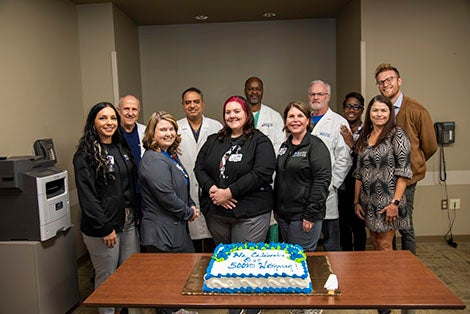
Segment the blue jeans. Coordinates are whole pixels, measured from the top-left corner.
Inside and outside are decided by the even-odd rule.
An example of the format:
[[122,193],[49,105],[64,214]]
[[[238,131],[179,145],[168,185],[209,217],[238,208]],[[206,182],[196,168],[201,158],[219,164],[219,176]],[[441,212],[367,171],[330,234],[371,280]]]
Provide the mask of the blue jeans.
[[411,251],[416,256],[416,244],[415,235],[412,216],[413,218],[414,200],[416,185],[416,183],[413,184],[407,186],[405,191],[406,201],[406,208],[407,214],[410,218],[410,228],[405,230],[399,230],[401,236],[401,240],[402,250],[407,250]]
[[315,251],[321,233],[322,225],[322,220],[314,221],[314,224],[312,228],[309,232],[304,232],[302,227],[303,221],[291,221],[278,217],[278,223],[282,238],[284,242],[294,244],[299,244],[305,250],[303,251],[311,252]]
[[325,251],[341,251],[340,240],[340,230],[339,219],[324,219],[323,221],[322,230],[324,241],[324,247]]

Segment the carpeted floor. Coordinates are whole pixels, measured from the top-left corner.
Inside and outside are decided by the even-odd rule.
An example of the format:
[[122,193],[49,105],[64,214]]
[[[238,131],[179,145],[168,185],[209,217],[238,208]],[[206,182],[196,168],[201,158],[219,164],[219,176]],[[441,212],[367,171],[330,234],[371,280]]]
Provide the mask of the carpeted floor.
[[[417,243],[417,257],[438,276],[450,289],[456,295],[466,304],[467,308],[463,310],[417,310],[416,314],[435,314],[439,313],[448,314],[457,314],[470,313],[470,242],[459,242],[457,248],[453,248],[443,242],[441,243]],[[90,277],[91,265],[89,261],[85,261],[79,268],[79,282],[82,299],[85,299],[92,291],[92,286],[90,283]],[[374,314],[378,312],[374,310],[324,310],[323,314],[337,314],[341,313],[348,314]],[[74,310],[71,314],[98,314],[97,309],[88,307],[82,305]],[[212,310],[198,309],[199,314],[225,314],[228,310]],[[268,314],[287,314],[288,310],[265,310],[261,313]],[[399,309],[391,312],[395,314],[400,313]]]

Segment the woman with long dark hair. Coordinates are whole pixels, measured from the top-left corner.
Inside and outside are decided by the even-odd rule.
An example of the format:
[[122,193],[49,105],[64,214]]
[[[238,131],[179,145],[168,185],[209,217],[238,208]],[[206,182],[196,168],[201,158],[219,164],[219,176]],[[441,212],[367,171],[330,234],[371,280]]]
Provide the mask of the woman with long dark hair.
[[[100,102],[91,108],[87,118],[83,134],[73,159],[75,178],[79,201],[82,210],[81,229],[84,242],[89,252],[92,264],[95,270],[95,288],[99,287],[111,273],[133,253],[139,252],[139,242],[135,222],[135,189],[136,169],[127,143],[119,130],[120,118],[114,106],[108,102]],[[99,313],[115,313],[114,308],[99,308]]]
[[404,194],[407,179],[412,177],[410,162],[410,142],[404,130],[395,125],[395,116],[392,104],[388,98],[378,94],[369,102],[363,127],[356,145],[356,149],[358,156],[357,166],[354,175],[356,179],[355,188],[354,206],[356,215],[365,222],[370,234],[372,244],[376,250],[392,250],[392,241],[396,230],[409,227],[410,218],[406,211],[406,198]]

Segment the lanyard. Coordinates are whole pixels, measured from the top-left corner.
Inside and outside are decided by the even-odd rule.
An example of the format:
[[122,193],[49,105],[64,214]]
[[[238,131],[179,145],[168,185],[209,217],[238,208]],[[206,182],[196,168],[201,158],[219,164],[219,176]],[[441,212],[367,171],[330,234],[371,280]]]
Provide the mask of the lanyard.
[[190,183],[189,182],[189,177],[186,171],[180,164],[177,159],[173,158],[168,152],[162,150],[163,155],[164,155],[170,160],[174,162],[176,167],[177,168],[182,172],[186,180],[186,184]]
[[225,169],[226,163],[230,156],[237,150],[237,152],[238,154],[241,148],[239,145],[235,144],[236,145],[232,145],[230,149],[223,155],[219,164],[220,179],[221,178],[225,179],[228,177],[226,176],[225,175]]

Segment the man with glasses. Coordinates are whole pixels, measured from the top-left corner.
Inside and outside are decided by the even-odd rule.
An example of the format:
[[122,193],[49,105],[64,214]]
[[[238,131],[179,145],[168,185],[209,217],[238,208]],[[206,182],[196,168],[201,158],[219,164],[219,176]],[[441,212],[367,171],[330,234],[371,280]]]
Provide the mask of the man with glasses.
[[404,96],[400,89],[402,82],[398,69],[390,64],[383,63],[378,66],[375,72],[375,77],[380,93],[391,100],[395,108],[396,120],[396,124],[404,129],[408,135],[411,145],[411,166],[413,174],[412,179],[408,180],[405,192],[407,214],[410,215],[411,225],[410,229],[404,230],[399,230],[401,235],[402,249],[409,250],[416,255],[416,247],[414,229],[412,219],[414,196],[417,182],[421,180],[425,177],[426,167],[426,161],[437,151],[437,144],[432,120],[430,115],[426,108],[410,97]]
[[312,120],[314,127],[312,134],[318,136],[325,143],[329,150],[332,164],[332,177],[326,204],[326,215],[322,223],[322,230],[324,242],[324,247],[326,251],[341,251],[338,203],[337,189],[341,186],[352,165],[352,159],[350,153],[350,149],[343,138],[340,132],[342,126],[345,126],[349,131],[349,125],[346,119],[329,108],[329,103],[331,95],[331,88],[329,84],[320,80],[311,81],[308,92],[309,103],[312,109]]

